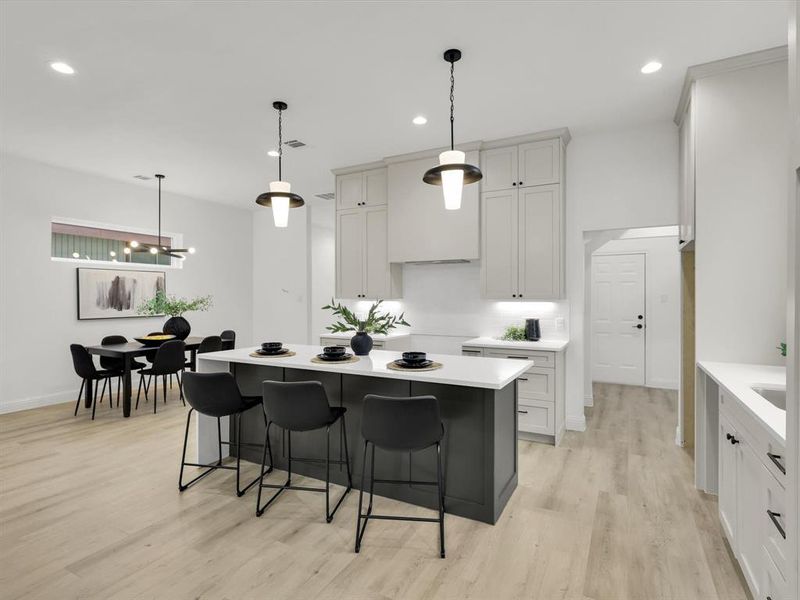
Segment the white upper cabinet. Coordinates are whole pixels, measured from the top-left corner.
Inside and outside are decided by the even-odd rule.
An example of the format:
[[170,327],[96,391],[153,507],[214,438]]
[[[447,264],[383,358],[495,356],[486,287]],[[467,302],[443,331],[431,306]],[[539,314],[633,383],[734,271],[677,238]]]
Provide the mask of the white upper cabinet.
[[488,192],[511,189],[517,186],[518,179],[518,146],[511,146],[481,151],[481,168],[483,175],[481,182],[482,192]]
[[481,168],[483,173],[482,192],[561,183],[561,167],[562,145],[560,137],[505,147],[488,149],[481,152]]
[[350,173],[352,174],[343,175],[336,177],[336,202],[338,210],[355,208],[362,204],[364,197],[364,180],[363,173]]
[[560,183],[561,175],[560,157],[561,153],[561,140],[557,138],[523,144],[518,147],[518,187],[526,187]]
[[557,298],[561,296],[561,275],[563,260],[561,255],[562,241],[562,204],[559,184],[519,189],[519,282],[516,297],[534,299]]
[[519,256],[517,237],[518,207],[517,191],[512,189],[485,193],[482,196],[482,227],[483,239],[482,272],[483,297],[493,299],[504,299],[516,294],[518,279],[517,261]]
[[[455,260],[476,260],[480,258],[480,183],[470,184],[463,187],[461,208],[457,210],[445,210],[442,187],[424,183],[422,179],[425,172],[438,164],[438,156],[430,156],[425,158],[393,162],[388,165],[389,259],[391,263]],[[476,165],[480,159],[478,151],[467,151],[466,162]]]
[[357,298],[384,299],[401,297],[402,288],[402,274],[401,265],[391,265],[388,260],[388,235],[387,172],[385,168],[379,168],[336,176],[337,195],[336,230],[336,296],[340,298]]

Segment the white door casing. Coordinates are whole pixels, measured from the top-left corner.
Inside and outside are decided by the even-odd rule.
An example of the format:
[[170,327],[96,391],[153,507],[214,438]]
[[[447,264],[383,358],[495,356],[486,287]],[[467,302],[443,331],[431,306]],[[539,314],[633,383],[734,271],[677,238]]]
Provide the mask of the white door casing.
[[645,337],[646,333],[645,294],[645,253],[593,255],[592,262],[592,376],[594,381],[634,385],[645,385]]

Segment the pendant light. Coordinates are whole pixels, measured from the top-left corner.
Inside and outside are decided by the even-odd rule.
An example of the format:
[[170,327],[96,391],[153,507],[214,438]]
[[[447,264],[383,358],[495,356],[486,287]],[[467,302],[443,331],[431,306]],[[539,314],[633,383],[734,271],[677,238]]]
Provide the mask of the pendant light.
[[302,197],[291,192],[291,184],[282,180],[282,156],[283,152],[282,133],[282,112],[288,108],[287,104],[282,101],[274,101],[273,106],[278,112],[278,130],[279,134],[278,157],[278,181],[269,182],[269,191],[259,195],[255,201],[259,205],[272,208],[275,227],[284,228],[288,226],[289,209],[304,206],[304,201]]
[[124,254],[139,253],[149,253],[155,255],[162,254],[174,258],[185,259],[185,253],[191,254],[195,254],[195,247],[183,248],[173,248],[162,243],[161,224],[161,194],[162,180],[166,177],[162,173],[153,175],[158,179],[158,243],[154,245],[150,244],[140,243],[133,239],[124,250]]
[[462,193],[463,185],[477,182],[482,179],[482,173],[478,167],[465,163],[465,153],[454,149],[454,63],[461,59],[461,51],[457,49],[450,49],[444,52],[444,60],[450,63],[450,150],[440,153],[438,166],[428,170],[423,177],[423,181],[428,184],[442,186],[446,210],[458,210],[461,206]]

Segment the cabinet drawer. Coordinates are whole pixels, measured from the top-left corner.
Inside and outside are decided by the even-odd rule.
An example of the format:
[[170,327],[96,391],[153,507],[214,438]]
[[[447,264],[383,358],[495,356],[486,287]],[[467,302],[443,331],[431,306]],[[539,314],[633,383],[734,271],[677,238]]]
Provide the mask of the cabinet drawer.
[[789,600],[788,586],[786,581],[772,560],[768,552],[762,548],[762,579],[760,583],[761,593],[761,597],[773,600]]
[[762,505],[765,509],[761,517],[763,525],[763,544],[780,572],[785,576],[787,572],[787,547],[785,539],[781,533],[782,529],[785,533],[787,504],[785,488],[767,471],[763,476],[765,497]]
[[555,373],[553,369],[534,367],[518,378],[518,396],[521,403],[526,399],[531,399],[541,401],[554,402],[555,398]]
[[476,356],[478,357],[483,356],[483,350],[482,350],[478,348],[462,348],[462,355],[465,356]]
[[518,406],[518,430],[525,432],[547,435],[555,435],[554,402],[531,400],[526,399],[523,404],[521,401]]
[[348,339],[336,338],[332,338],[320,337],[320,346],[344,346],[349,348],[349,344],[350,340]]
[[533,360],[536,367],[546,368],[555,369],[555,352],[550,352],[523,350],[494,350],[486,350],[486,356],[498,358]]

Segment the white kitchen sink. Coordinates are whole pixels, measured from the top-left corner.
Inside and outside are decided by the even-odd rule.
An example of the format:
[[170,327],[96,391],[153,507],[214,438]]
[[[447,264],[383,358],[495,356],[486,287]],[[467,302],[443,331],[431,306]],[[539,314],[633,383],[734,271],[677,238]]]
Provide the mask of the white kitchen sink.
[[786,410],[786,389],[773,386],[761,385],[756,385],[750,388],[780,410]]

